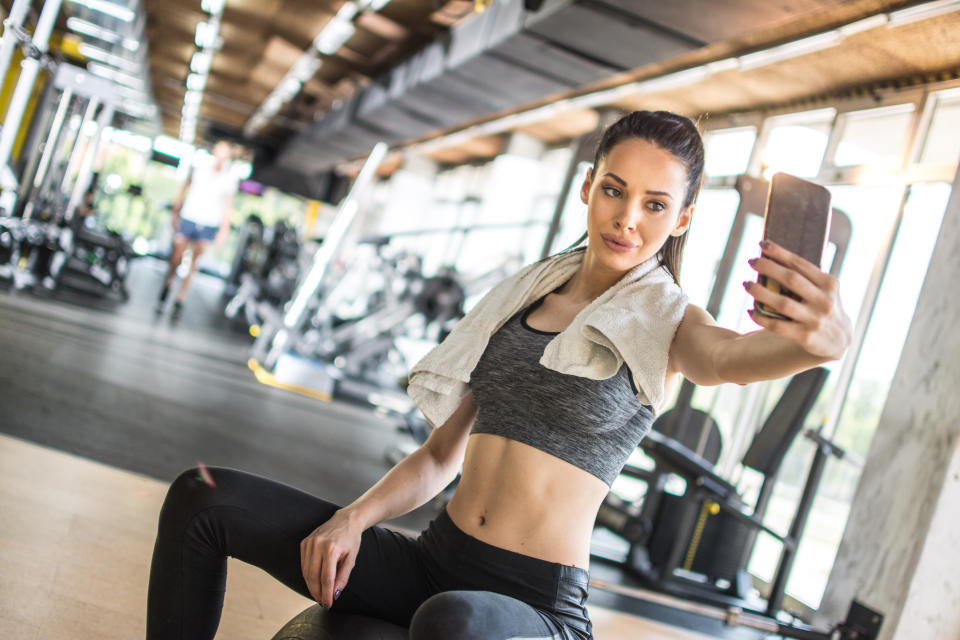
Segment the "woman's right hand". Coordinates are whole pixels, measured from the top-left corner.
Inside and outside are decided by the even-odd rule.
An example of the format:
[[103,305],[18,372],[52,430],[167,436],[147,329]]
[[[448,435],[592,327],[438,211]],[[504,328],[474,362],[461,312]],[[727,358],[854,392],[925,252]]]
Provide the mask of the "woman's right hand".
[[345,587],[355,562],[360,545],[362,529],[358,530],[344,510],[339,510],[327,521],[318,527],[300,543],[302,573],[309,591],[313,598],[324,608],[329,609]]

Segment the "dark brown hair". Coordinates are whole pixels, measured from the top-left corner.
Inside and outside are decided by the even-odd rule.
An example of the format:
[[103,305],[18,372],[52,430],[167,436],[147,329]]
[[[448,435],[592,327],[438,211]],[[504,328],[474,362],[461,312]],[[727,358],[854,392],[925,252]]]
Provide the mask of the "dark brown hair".
[[[604,132],[596,149],[591,177],[601,161],[620,142],[631,139],[641,139],[652,143],[671,153],[684,164],[687,170],[687,189],[681,209],[686,208],[694,202],[701,186],[704,167],[704,150],[702,138],[696,124],[688,118],[668,111],[634,111],[611,125]],[[669,236],[659,254],[661,264],[665,265],[678,285],[681,261],[686,233],[676,236]],[[565,251],[575,249],[588,238],[585,234]]]

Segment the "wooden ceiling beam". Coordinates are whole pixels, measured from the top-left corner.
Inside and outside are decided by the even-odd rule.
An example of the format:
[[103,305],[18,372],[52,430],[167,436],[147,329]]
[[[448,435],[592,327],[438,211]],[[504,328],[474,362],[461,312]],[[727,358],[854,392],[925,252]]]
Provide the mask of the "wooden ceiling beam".
[[187,66],[177,60],[168,58],[159,57],[150,59],[149,64],[151,78],[155,81],[163,77],[175,78],[182,82],[185,80],[187,72]]
[[449,0],[438,9],[429,15],[430,22],[448,29],[467,17],[473,13],[475,4],[473,0]]
[[379,13],[373,12],[365,12],[356,18],[355,23],[358,28],[363,29],[375,35],[392,42],[398,42],[410,37],[410,32],[407,28]]

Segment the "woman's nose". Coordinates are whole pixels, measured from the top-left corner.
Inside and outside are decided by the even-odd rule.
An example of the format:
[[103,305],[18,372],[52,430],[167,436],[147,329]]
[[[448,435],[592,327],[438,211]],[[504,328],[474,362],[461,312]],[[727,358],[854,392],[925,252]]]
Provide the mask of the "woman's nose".
[[635,230],[637,226],[638,215],[633,207],[627,207],[624,211],[615,221],[617,228],[623,228],[629,231]]

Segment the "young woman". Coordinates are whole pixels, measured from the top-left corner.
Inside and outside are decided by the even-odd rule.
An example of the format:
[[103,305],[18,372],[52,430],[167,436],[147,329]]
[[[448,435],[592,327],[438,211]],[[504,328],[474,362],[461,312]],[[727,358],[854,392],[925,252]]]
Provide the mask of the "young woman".
[[172,222],[175,233],[166,276],[157,301],[156,313],[162,313],[179,265],[187,248],[191,249],[192,258],[189,270],[180,287],[173,305],[172,318],[177,321],[182,314],[182,308],[193,277],[198,267],[200,257],[211,242],[219,246],[225,242],[230,226],[230,220],[233,210],[233,197],[237,190],[237,181],[230,171],[230,161],[233,153],[231,144],[225,140],[219,140],[212,149],[213,163],[209,166],[204,165],[194,167],[172,206]]
[[[649,428],[666,386],[682,375],[698,384],[743,383],[789,375],[841,356],[849,341],[851,326],[841,307],[835,279],[780,247],[769,244],[751,266],[800,294],[798,302],[745,283],[750,294],[793,320],[753,316],[761,330],[743,335],[718,327],[706,311],[688,303],[676,283],[684,235],[690,225],[703,168],[702,138],[691,120],[666,112],[634,112],[607,129],[580,194],[587,207],[587,245],[529,266],[493,289],[434,351],[412,368],[410,393],[437,427],[426,442],[353,503],[342,508],[280,484],[233,470],[212,469],[215,489],[202,482],[196,472],[185,472],[173,483],[163,506],[151,573],[148,609],[148,638],[213,638],[218,621],[228,554],[256,565],[325,607],[371,615],[410,627],[410,639],[592,638],[587,609],[589,544],[595,515],[615,476]],[[425,504],[462,470],[461,481],[447,507],[416,540],[373,525]]]

